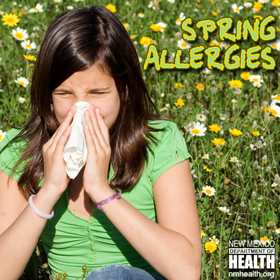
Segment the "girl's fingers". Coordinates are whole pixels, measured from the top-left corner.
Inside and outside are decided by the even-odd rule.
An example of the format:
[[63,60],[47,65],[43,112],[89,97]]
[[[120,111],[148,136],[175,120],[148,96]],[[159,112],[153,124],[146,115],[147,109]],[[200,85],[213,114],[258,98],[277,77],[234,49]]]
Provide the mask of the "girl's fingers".
[[64,149],[67,141],[70,135],[71,130],[71,126],[69,125],[65,131],[64,129],[64,131],[60,137],[57,141],[54,152],[55,153],[59,154],[57,155],[62,155]]
[[103,117],[100,112],[98,108],[97,109],[98,111],[96,115],[97,115],[97,118],[98,122],[102,137],[101,137],[103,141],[104,142],[108,145],[110,145],[110,141],[109,132],[108,128],[105,122]]
[[88,155],[94,153],[98,152],[97,151],[97,149],[94,140],[93,142],[92,134],[91,134],[89,126],[86,123],[85,128],[85,136],[87,144],[88,154]]

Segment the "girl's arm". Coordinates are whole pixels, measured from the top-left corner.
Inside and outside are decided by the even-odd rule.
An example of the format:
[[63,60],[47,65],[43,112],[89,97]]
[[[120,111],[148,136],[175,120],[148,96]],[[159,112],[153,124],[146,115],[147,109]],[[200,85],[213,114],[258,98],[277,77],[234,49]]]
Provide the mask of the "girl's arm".
[[[191,174],[189,161],[185,160],[166,171],[157,179],[154,185],[154,195],[156,207],[158,223],[153,222],[125,200],[124,199],[114,200],[109,203],[103,205],[106,215],[116,227],[137,251],[159,272],[168,279],[185,280],[199,279],[201,266],[201,246],[199,220],[196,205],[194,189]],[[115,192],[106,188],[107,197]],[[97,194],[95,192],[95,197],[99,196],[104,198],[104,192]]]

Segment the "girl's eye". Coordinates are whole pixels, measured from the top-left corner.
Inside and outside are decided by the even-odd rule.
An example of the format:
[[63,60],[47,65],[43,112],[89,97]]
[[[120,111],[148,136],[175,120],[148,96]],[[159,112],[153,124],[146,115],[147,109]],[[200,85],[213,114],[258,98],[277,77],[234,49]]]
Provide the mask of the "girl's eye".
[[102,95],[106,93],[103,92],[90,92],[91,94]]

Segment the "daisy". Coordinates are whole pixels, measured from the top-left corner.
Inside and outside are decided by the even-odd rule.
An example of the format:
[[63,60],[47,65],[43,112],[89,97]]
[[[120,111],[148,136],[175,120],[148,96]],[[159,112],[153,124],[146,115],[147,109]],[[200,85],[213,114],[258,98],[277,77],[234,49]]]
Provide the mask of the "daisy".
[[205,70],[201,71],[207,75],[211,73],[212,71],[213,70],[209,70],[207,67],[203,69]]
[[266,44],[268,45],[272,48],[278,50],[276,51],[280,51],[280,40],[278,39],[271,41],[268,43]]
[[225,207],[219,207],[217,208],[225,214],[231,215],[233,215],[229,213],[230,210]]
[[181,49],[187,49],[191,47],[191,44],[190,43],[185,41],[186,40],[180,39],[177,44],[177,46]]
[[157,32],[159,31],[163,32],[167,25],[168,24],[162,23],[164,22],[160,22],[156,24],[152,24],[150,27],[153,31]]
[[23,103],[27,100],[25,98],[21,97],[19,97],[19,102],[21,103]]
[[237,100],[233,99],[232,98],[232,103],[235,104],[237,103]]
[[260,3],[265,4],[263,3],[268,3],[270,1],[268,0],[259,0]]
[[15,15],[10,13],[11,14],[4,14],[2,17],[3,25],[7,25],[13,27],[11,26],[16,26],[17,24],[20,20],[18,17],[18,16]]
[[200,115],[197,115],[197,119],[201,121],[205,121],[206,120],[206,116],[202,114],[198,114]]
[[206,242],[205,245],[205,250],[210,252],[210,253],[214,252],[217,248],[217,245],[215,243],[211,242]]
[[231,157],[230,161],[233,162],[239,162],[239,160],[235,157]]
[[271,114],[276,117],[280,117],[280,106],[277,106],[277,103],[274,101],[272,101],[272,103],[270,105]]
[[143,13],[139,13],[138,16],[138,17],[143,18],[144,16],[144,14]]
[[206,185],[206,186],[203,187],[202,192],[209,196],[214,196],[216,191],[214,188]]
[[16,29],[12,30],[12,33],[13,37],[17,39],[18,40],[25,40],[30,36],[27,33],[27,31],[18,27]]
[[22,41],[21,45],[23,48],[27,50],[36,49],[36,44],[34,42],[30,43],[30,40],[27,40],[23,42]]
[[214,236],[211,238],[209,238],[211,242],[215,243],[217,246],[219,244],[219,240]]
[[59,3],[63,1],[61,0],[54,0],[55,3]]
[[274,97],[274,95],[271,97],[274,102],[276,103],[280,103],[280,95],[275,95]]
[[280,228],[276,228],[278,229],[275,229],[275,233],[278,234],[280,234]]
[[257,82],[262,83],[263,81],[260,75],[252,75],[249,77],[249,81],[252,82]]
[[3,132],[1,129],[0,132],[0,142],[3,140],[6,134],[6,132]]
[[29,11],[30,13],[34,13],[41,12],[39,13],[43,12],[43,6],[42,5],[38,3],[35,8],[30,9]]
[[204,154],[202,157],[203,159],[208,160],[209,158],[209,154]]
[[174,4],[175,2],[175,0],[167,0],[170,4]]
[[192,136],[203,136],[205,135],[205,131],[207,130],[205,126],[203,126],[205,125],[198,122],[194,122],[189,125],[190,128],[190,132]]
[[116,8],[113,4],[109,4],[105,7],[113,13],[115,13],[116,12]]
[[22,77],[21,77],[17,79],[16,78],[15,82],[24,87],[28,87],[26,86],[30,83],[29,82],[26,78]]
[[243,7],[244,6],[241,6],[237,7],[237,4],[233,4],[232,7],[232,8],[235,13],[239,13],[241,9],[242,11]]
[[252,6],[252,3],[248,2],[246,2],[245,1],[244,6],[248,8]]
[[253,86],[256,87],[260,88],[261,87],[261,83],[259,82],[253,82]]
[[177,18],[175,22],[176,24],[177,25],[181,25],[181,23],[186,17],[183,12],[181,12],[178,19]]
[[69,5],[66,7],[68,10],[73,10],[75,8],[73,6]]

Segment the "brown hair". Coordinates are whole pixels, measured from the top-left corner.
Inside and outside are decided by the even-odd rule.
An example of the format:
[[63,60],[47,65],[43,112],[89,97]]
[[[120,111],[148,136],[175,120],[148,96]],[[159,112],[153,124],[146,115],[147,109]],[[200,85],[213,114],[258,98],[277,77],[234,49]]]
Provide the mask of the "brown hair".
[[128,189],[133,187],[141,176],[147,157],[147,150],[150,142],[144,136],[156,144],[156,139],[150,132],[161,131],[148,126],[148,120],[168,119],[168,116],[161,116],[149,96],[142,75],[138,56],[134,46],[128,34],[122,24],[115,15],[105,8],[98,6],[93,6],[89,8],[80,8],[65,12],[57,16],[48,29],[42,42],[32,78],[31,93],[31,117],[19,135],[11,141],[25,139],[27,143],[23,148],[23,154],[15,166],[14,171],[24,162],[28,160],[22,171],[18,184],[20,189],[26,197],[38,191],[38,185],[44,174],[42,147],[51,137],[59,125],[51,106],[52,91],[75,72],[87,69],[96,63],[105,71],[114,78],[121,102],[119,114],[116,121],[110,130],[111,157],[110,161],[116,175],[110,183],[111,187],[117,187],[121,189]]

